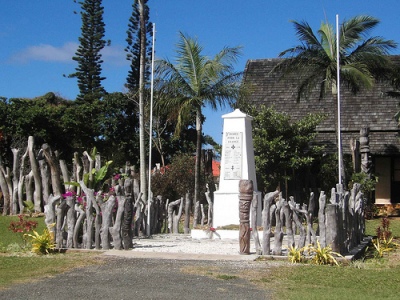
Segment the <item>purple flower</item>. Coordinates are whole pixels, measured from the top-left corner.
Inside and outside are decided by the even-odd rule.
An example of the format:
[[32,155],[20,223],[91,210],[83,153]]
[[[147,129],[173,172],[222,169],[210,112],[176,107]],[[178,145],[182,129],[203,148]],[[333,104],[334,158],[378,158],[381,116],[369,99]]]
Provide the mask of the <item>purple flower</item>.
[[64,194],[62,194],[63,198],[71,197],[75,196],[76,193],[72,191],[68,191]]

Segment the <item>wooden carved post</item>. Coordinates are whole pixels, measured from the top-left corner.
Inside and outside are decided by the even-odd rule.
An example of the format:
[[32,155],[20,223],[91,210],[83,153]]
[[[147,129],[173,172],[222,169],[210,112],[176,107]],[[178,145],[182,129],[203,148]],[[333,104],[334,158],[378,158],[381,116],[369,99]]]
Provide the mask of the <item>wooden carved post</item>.
[[370,176],[371,172],[371,160],[370,156],[369,135],[369,128],[362,128],[360,131],[360,144],[361,164],[361,171],[365,173],[369,176]]
[[279,193],[279,191],[274,191],[276,192],[271,192],[267,193],[264,197],[264,207],[262,211],[262,217],[263,233],[263,237],[262,254],[265,255],[270,255],[270,239],[272,234],[271,225],[271,212],[270,214],[272,204],[273,204],[275,198]]
[[240,221],[239,236],[240,250],[240,254],[250,254],[250,232],[249,219],[251,203],[253,198],[253,180],[239,180],[239,217]]

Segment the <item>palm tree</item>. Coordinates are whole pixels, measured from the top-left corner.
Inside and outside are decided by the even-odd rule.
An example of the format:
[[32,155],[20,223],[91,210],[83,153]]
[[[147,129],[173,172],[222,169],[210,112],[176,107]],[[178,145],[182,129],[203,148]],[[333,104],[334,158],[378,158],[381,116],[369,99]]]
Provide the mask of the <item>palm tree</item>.
[[202,113],[202,107],[209,106],[214,110],[227,104],[232,105],[237,98],[239,93],[239,84],[241,77],[241,73],[235,72],[233,66],[241,52],[241,47],[226,47],[213,57],[212,59],[202,54],[203,49],[197,40],[180,33],[180,40],[177,45],[176,54],[177,52],[176,65],[167,60],[162,60],[157,62],[157,74],[160,79],[162,88],[167,98],[162,105],[175,115],[177,120],[177,125],[175,134],[179,135],[180,129],[187,125],[194,115],[195,116],[196,130],[197,135],[196,144],[195,177],[194,200],[195,204],[194,219],[194,226],[197,225],[199,215],[201,151],[202,145],[202,125],[204,121],[204,117]]
[[[317,37],[307,22],[292,21],[301,44],[281,52],[278,57],[288,58],[278,64],[273,70],[282,72],[283,76],[290,74],[297,74],[300,79],[298,88],[297,101],[306,96],[318,86],[321,100],[330,88],[333,95],[337,95],[337,54],[336,33],[332,24],[322,22]],[[339,52],[340,74],[341,84],[346,83],[354,94],[364,88],[372,88],[375,80],[386,78],[391,72],[391,62],[388,56],[390,50],[396,48],[397,44],[392,40],[386,40],[381,37],[367,37],[369,32],[378,25],[379,20],[370,16],[356,16],[346,21],[340,26],[339,35]],[[339,158],[343,167],[342,157]],[[346,181],[342,177],[340,180]]]
[[[356,16],[346,21],[340,26],[339,37],[340,51],[339,55],[340,65],[340,78],[342,83],[346,83],[355,94],[362,88],[372,88],[375,79],[379,79],[390,73],[390,61],[387,56],[390,50],[396,48],[397,44],[392,40],[386,40],[381,37],[374,37],[366,38],[369,32],[379,24],[379,20],[370,16]],[[332,94],[336,94],[337,90],[336,76],[337,72],[337,60],[336,33],[332,24],[322,22],[317,37],[307,22],[292,21],[301,44],[281,52],[278,57],[288,58],[277,65],[274,70],[282,70],[284,75],[295,72],[301,74],[300,84],[298,90],[298,100],[316,87],[320,87],[320,98],[323,98],[326,92],[331,88]]]

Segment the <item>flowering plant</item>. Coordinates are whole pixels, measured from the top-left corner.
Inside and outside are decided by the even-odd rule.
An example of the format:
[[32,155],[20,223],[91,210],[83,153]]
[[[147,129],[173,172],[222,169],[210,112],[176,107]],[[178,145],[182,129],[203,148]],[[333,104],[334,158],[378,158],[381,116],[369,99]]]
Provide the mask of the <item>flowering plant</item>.
[[9,226],[8,229],[13,232],[16,233],[21,234],[23,242],[25,243],[26,242],[25,238],[25,234],[32,231],[37,227],[38,223],[38,222],[30,220],[29,220],[27,216],[23,215],[18,215],[19,221],[12,221]]
[[66,193],[62,194],[63,198],[72,197],[73,197],[77,194],[73,191],[67,191]]

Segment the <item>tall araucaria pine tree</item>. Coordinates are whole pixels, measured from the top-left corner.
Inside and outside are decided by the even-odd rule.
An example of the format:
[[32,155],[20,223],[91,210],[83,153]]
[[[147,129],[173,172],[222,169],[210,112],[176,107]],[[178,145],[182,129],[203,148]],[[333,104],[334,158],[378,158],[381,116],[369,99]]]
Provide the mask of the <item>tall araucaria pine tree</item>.
[[78,85],[80,93],[77,98],[78,101],[91,102],[96,99],[100,99],[106,92],[101,83],[105,78],[101,76],[101,64],[103,63],[101,51],[105,46],[110,44],[110,41],[104,40],[105,32],[105,26],[103,19],[104,8],[101,0],[86,0],[77,2],[81,5],[81,18],[82,20],[81,35],[79,39],[80,44],[73,59],[79,63],[75,73],[72,74],[68,77],[76,77],[78,80]]

